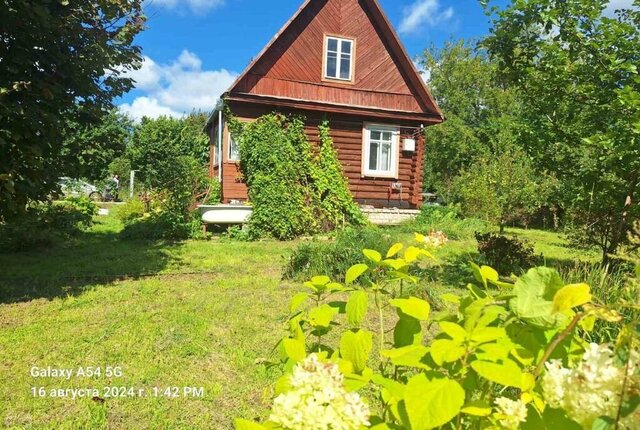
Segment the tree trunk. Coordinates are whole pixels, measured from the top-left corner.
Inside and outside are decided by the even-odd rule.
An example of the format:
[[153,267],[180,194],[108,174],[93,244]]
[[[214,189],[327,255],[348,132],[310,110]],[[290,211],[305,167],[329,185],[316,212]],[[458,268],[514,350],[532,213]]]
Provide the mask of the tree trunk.
[[628,222],[629,209],[631,208],[638,183],[638,172],[634,172],[625,201],[620,219],[618,225],[613,234],[610,244],[603,257],[603,264],[607,266],[610,262],[611,256],[616,254],[626,232],[626,226]]

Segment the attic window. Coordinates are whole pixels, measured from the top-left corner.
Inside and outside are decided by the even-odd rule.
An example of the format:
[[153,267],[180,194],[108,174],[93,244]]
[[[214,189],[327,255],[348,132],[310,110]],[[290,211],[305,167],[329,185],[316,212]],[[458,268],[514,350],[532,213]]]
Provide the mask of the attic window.
[[324,61],[325,65],[324,78],[348,81],[353,81],[353,56],[355,40],[329,36],[325,36],[325,56]]

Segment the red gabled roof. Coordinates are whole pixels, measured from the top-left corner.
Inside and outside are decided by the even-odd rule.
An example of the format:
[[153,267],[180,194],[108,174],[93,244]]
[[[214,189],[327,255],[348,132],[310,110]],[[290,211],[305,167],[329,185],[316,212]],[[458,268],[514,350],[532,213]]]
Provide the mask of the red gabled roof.
[[[412,93],[419,103],[421,113],[430,117],[436,122],[440,122],[444,119],[441,111],[422,78],[401,42],[396,32],[380,6],[377,0],[360,0],[366,7],[372,22],[384,43],[387,50],[393,57]],[[232,85],[227,94],[233,97],[243,94],[248,94],[244,90],[248,81],[263,59],[268,56],[277,44],[311,6],[318,7],[318,11],[329,2],[334,0],[306,0],[293,16],[276,34],[262,51]],[[319,101],[300,97],[284,97],[292,100],[314,102]],[[252,93],[253,98],[263,96],[274,98],[275,94],[268,94]],[[371,106],[376,109],[381,106]],[[367,106],[357,106],[362,108]],[[320,2],[324,2],[321,6]]]

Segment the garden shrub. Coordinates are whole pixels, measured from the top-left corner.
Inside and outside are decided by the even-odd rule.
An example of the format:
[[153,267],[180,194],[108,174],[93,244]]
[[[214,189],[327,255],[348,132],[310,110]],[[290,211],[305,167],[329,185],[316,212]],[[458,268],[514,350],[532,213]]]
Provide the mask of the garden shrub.
[[473,238],[476,232],[484,232],[488,228],[487,223],[479,219],[461,217],[457,211],[449,207],[423,205],[420,210],[420,213],[414,222],[408,224],[405,228],[409,227],[414,230],[423,231],[443,231],[450,239],[459,240]]
[[494,157],[478,159],[470,168],[464,171],[453,181],[449,198],[452,202],[460,204],[462,212],[465,217],[479,218],[499,225],[502,233],[508,224],[517,223],[526,223],[529,217],[537,210],[546,204],[549,197],[556,184],[554,179],[536,172],[529,158],[520,150],[508,150]]
[[391,237],[378,227],[369,226],[360,228],[348,227],[338,232],[335,241],[322,241],[304,242],[297,247],[289,258],[284,269],[284,278],[302,280],[321,274],[326,274],[340,281],[347,269],[358,262],[361,258],[361,252],[363,248],[373,249],[379,252],[383,252],[393,243]]
[[326,122],[320,125],[320,147],[312,149],[305,133],[304,120],[299,117],[287,117],[276,113],[263,116],[250,123],[240,123],[229,114],[230,129],[239,143],[241,167],[248,190],[249,198],[253,206],[253,213],[249,221],[249,236],[255,239],[269,237],[284,240],[331,230],[347,224],[363,225],[365,221],[350,193],[333,145]]
[[16,217],[5,223],[0,223],[0,252],[9,252],[26,251],[37,248],[44,248],[73,237],[90,228],[93,224],[93,218],[97,213],[98,209],[94,202],[85,197],[70,197],[63,201],[52,203],[32,205],[21,217]]
[[565,285],[557,271],[540,266],[506,283],[492,267],[472,265],[476,281],[463,293],[442,295],[449,308],[434,314],[428,301],[408,295],[402,285],[420,283],[418,278],[410,274],[410,268],[433,256],[422,242],[417,246],[395,244],[384,253],[365,248],[362,261],[346,270],[343,283],[334,282],[329,276],[313,276],[291,300],[283,337],[276,349],[284,376],[274,385],[274,404],[266,424],[236,420],[236,430],[361,429],[427,430],[436,428],[516,430],[573,429],[636,429],[640,418],[640,374],[639,333],[637,323],[624,327],[614,344],[585,343],[584,336],[593,330],[596,319],[621,324],[621,316],[614,310],[598,305],[587,283]]
[[146,208],[144,203],[141,199],[137,198],[132,199],[128,200],[121,205],[114,207],[113,212],[116,217],[124,224],[126,225],[132,222],[137,219],[142,218],[146,212]]
[[504,273],[519,272],[535,266],[537,259],[532,245],[524,241],[514,237],[510,238],[504,235],[489,233],[483,234],[478,232],[475,237],[478,242],[478,250],[483,261],[485,263]]

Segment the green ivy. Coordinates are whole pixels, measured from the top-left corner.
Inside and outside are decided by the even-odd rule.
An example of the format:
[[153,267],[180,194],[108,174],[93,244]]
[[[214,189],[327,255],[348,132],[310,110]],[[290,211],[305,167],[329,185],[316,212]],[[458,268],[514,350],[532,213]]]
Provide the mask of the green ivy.
[[364,225],[366,221],[358,206],[354,201],[348,186],[348,182],[343,173],[330,133],[329,123],[325,120],[319,126],[320,147],[312,165],[312,173],[316,195],[322,215],[322,222],[325,230],[330,230],[345,224]]
[[347,224],[363,225],[365,221],[350,193],[329,133],[328,122],[320,124],[320,145],[315,152],[305,135],[305,119],[298,116],[287,116],[277,113],[267,114],[250,123],[243,123],[234,118],[227,108],[229,128],[239,144],[241,162],[240,167],[248,188],[249,198],[253,205],[253,213],[249,221],[249,236],[254,239],[269,237],[284,240],[331,230]]

